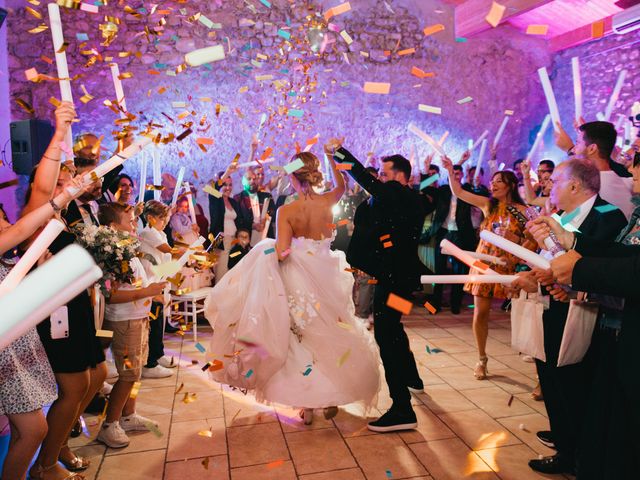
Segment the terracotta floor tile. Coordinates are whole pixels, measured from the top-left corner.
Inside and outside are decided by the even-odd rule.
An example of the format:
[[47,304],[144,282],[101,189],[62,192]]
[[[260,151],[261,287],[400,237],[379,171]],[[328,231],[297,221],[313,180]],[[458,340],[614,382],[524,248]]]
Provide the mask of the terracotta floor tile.
[[172,414],[175,388],[174,386],[169,386],[167,387],[158,387],[140,390],[136,400],[136,412],[144,416],[148,416],[162,414]]
[[543,401],[537,401],[533,399],[529,393],[517,393],[513,395],[533,409],[547,418],[546,408]]
[[480,381],[475,378],[473,369],[466,366],[455,367],[437,368],[433,369],[434,373],[444,380],[444,381],[457,390],[484,388],[493,386],[489,381]]
[[[476,353],[475,348],[473,352],[469,352],[455,353],[451,355],[462,364],[468,367],[473,369],[479,360],[477,352]],[[509,368],[508,366],[503,364],[496,360],[492,357],[489,357],[489,363],[493,369],[505,369]]]
[[459,338],[453,337],[446,338],[433,339],[430,344],[442,350],[446,353],[450,354],[468,352],[475,352],[476,350],[475,346],[471,345]]
[[[185,388],[175,395],[175,400],[173,414],[173,422],[209,418],[224,417],[224,412],[222,394],[216,391],[211,391],[191,392]],[[185,404],[185,395],[195,393],[195,400]]]
[[[167,457],[167,461],[173,461],[217,455],[222,455],[227,454],[227,447],[224,420],[221,418],[203,419],[172,423],[169,438]],[[212,437],[198,435],[200,431],[212,431]]]
[[[385,480],[389,478],[402,478],[429,474],[401,438],[395,434],[380,435],[356,437],[345,439],[348,445],[368,480]],[[391,471],[391,477],[386,472]]]
[[[362,472],[359,468],[352,468],[354,469],[338,470],[328,472],[311,474],[305,475],[300,475],[299,478],[301,480],[366,480]],[[412,480],[420,480],[415,478]]]
[[406,443],[415,443],[433,440],[455,437],[455,434],[430,410],[424,406],[418,406],[413,408],[416,414],[418,422],[418,429],[397,433]]
[[539,454],[546,456],[555,454],[555,450],[548,448],[538,441],[536,434],[538,431],[549,430],[549,422],[546,417],[538,413],[532,413],[530,414],[498,419],[498,422],[505,426],[522,441]]
[[562,479],[563,475],[544,475],[531,470],[526,463],[533,458],[537,458],[537,453],[532,450],[526,445],[513,445],[492,449],[482,450],[475,452],[495,471],[496,471],[502,480],[532,480],[551,479],[555,478]]
[[300,416],[300,408],[290,408],[279,406],[275,408],[277,417],[281,424],[282,429],[285,433],[292,432],[305,431],[332,428],[334,427],[333,421],[324,419],[323,409],[314,409],[313,421],[311,425],[305,425],[302,418]]
[[91,480],[95,479],[102,462],[107,447],[101,444],[93,444],[80,447],[81,448],[72,448],[73,452],[78,456],[86,458],[91,462],[89,468],[81,473],[87,480]]
[[510,393],[521,393],[525,392],[530,393],[535,388],[537,381],[527,376],[512,369],[500,370],[494,370],[490,369],[488,380],[492,382]]
[[535,363],[524,362],[522,359],[523,356],[516,353],[513,353],[509,355],[501,355],[493,356],[489,361],[495,360],[503,364],[506,368],[510,368],[528,376],[533,378],[537,375]]
[[440,385],[432,385],[425,389],[425,393],[417,395],[420,400],[431,410],[436,414],[466,410],[471,410],[477,408],[474,404],[447,383]]
[[421,443],[411,444],[410,447],[416,456],[429,471],[434,480],[458,480],[462,479],[487,480],[498,480],[497,476],[485,462],[474,452],[469,449],[460,439],[455,438]]
[[462,394],[493,418],[508,417],[532,413],[534,411],[515,397],[511,401],[511,394],[498,387],[494,386],[489,388],[483,388],[471,390],[464,390],[460,392]]
[[462,366],[461,363],[450,355],[444,352],[440,353],[434,353],[428,354],[425,347],[420,353],[414,351],[414,355],[417,361],[421,362],[428,368],[435,371],[435,370],[440,368]]
[[347,409],[341,407],[338,415],[334,417],[333,421],[343,437],[354,437],[370,435],[376,435],[376,433],[368,430],[367,425],[368,422],[376,419],[383,413],[376,409],[372,409],[365,418],[363,413],[359,411],[351,411]]
[[268,423],[246,426],[234,427],[227,429],[227,434],[229,446],[230,463],[231,467],[237,467],[253,465],[289,459],[289,454],[280,425],[276,423]]
[[213,381],[206,372],[203,372],[196,367],[196,369],[179,369],[176,385],[177,385],[176,389],[183,384],[182,391],[201,392],[221,391],[221,385]]
[[165,469],[164,480],[184,480],[188,479],[209,480],[229,480],[229,474],[228,459],[226,455],[219,455],[182,461],[168,462],[165,465]]
[[261,423],[277,422],[278,418],[274,408],[257,403],[247,398],[240,393],[232,392],[225,392],[223,395],[225,420],[227,427],[231,427]]
[[283,463],[278,462],[271,463],[231,469],[231,480],[296,480],[297,478],[293,464],[289,459]]
[[294,463],[298,475],[350,468],[357,466],[350,452],[336,428],[304,432],[289,433],[285,436],[288,448]]
[[474,450],[499,447],[499,446],[517,444],[521,442],[502,425],[481,410],[478,409],[466,411],[447,413],[440,415],[440,419],[452,430],[468,445]]
[[156,450],[154,451],[149,451],[109,456],[105,457],[96,478],[98,480],[111,480],[116,479],[139,480],[160,479],[163,475],[165,456],[165,450]]

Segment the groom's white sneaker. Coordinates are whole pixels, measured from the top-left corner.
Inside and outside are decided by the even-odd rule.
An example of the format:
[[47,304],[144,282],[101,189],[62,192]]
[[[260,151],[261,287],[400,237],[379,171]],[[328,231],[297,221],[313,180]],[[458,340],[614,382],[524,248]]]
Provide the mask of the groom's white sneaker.
[[393,407],[377,420],[368,423],[367,428],[372,431],[380,433],[414,429],[417,428],[417,419],[415,414],[412,409],[406,410],[393,409]]

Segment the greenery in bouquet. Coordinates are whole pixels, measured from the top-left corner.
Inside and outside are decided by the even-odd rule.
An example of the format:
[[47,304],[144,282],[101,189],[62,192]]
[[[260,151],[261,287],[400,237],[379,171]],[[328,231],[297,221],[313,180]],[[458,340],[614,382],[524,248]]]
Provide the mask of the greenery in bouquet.
[[76,237],[77,243],[86,249],[92,256],[97,265],[103,270],[103,277],[98,281],[105,296],[109,297],[113,282],[134,284],[134,278],[130,263],[133,258],[138,256],[140,243],[137,238],[126,232],[119,231],[106,226],[100,226],[80,224],[72,228]]

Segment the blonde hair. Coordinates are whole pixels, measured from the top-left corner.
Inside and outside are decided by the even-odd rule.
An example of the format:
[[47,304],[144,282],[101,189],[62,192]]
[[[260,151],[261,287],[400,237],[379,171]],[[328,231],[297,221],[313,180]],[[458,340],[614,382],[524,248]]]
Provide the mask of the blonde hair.
[[146,221],[148,222],[148,215],[158,218],[162,218],[167,217],[170,211],[170,207],[159,201],[154,200],[150,200],[145,203],[143,214]]
[[305,193],[309,193],[310,187],[316,187],[321,185],[323,181],[323,176],[319,169],[320,163],[318,158],[313,154],[309,152],[299,152],[291,158],[291,162],[298,160],[303,161],[303,166],[291,174],[297,179]]

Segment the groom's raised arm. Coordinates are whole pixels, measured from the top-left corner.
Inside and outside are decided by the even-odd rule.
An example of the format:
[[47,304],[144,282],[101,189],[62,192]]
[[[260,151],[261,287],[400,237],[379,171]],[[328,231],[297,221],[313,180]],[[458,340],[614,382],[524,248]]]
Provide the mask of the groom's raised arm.
[[355,158],[350,152],[343,147],[341,147],[335,152],[333,157],[336,163],[344,165],[351,165],[347,172],[360,186],[376,199],[383,200],[391,195],[391,193],[384,183],[377,179],[367,171],[360,161]]

